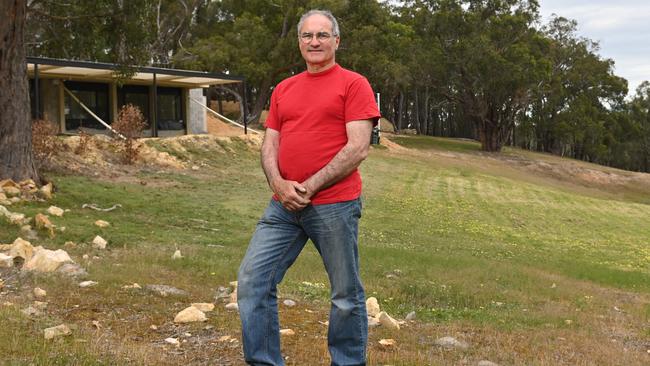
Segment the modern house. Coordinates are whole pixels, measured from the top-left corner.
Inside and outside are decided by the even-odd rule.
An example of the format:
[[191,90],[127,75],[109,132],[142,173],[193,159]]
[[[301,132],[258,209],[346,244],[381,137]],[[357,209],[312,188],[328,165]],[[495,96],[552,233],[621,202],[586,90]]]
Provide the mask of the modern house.
[[126,79],[118,77],[120,66],[115,64],[33,57],[27,57],[27,66],[29,78],[32,118],[44,119],[57,123],[62,133],[76,134],[82,129],[90,133],[107,133],[111,123],[116,120],[122,105],[131,104],[138,106],[148,123],[143,136],[161,137],[207,132],[204,89],[212,85],[244,82],[244,78],[229,75],[194,71],[151,67],[132,67],[133,75]]

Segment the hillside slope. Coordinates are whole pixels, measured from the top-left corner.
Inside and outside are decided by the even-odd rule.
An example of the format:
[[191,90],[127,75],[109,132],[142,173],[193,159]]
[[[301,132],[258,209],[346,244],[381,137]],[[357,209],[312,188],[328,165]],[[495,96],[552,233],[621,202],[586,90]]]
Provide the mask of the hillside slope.
[[[484,359],[503,365],[644,365],[650,363],[650,214],[648,176],[517,150],[507,150],[502,154],[482,154],[473,142],[423,137],[388,136],[383,147],[374,147],[361,169],[364,181],[364,210],[360,230],[361,269],[367,295],[377,297],[381,308],[399,320],[414,311],[416,319],[403,322],[399,331],[381,326],[369,329],[369,365],[475,365]],[[49,217],[56,228],[54,238],[42,230],[32,244],[65,251],[89,272],[85,277],[72,280],[62,275],[23,274],[15,268],[0,268],[3,285],[0,299],[0,354],[9,356],[9,364],[48,364],[241,365],[239,316],[225,308],[228,296],[222,296],[233,280],[255,225],[270,196],[259,162],[259,137],[190,136],[181,138],[148,140],[144,151],[149,160],[123,167],[103,140],[86,156],[64,155],[47,175],[57,184],[53,200],[18,203],[8,208],[32,217],[53,205],[69,210],[61,217]],[[282,328],[292,328],[297,336],[282,336],[287,365],[327,365],[326,322],[329,309],[327,278],[316,249],[308,245],[280,286],[279,298],[296,300],[297,306],[280,305]],[[212,302],[217,306],[205,323],[175,324],[172,319],[181,310],[195,302]],[[43,342],[43,329],[63,323],[71,325],[72,337]],[[47,307],[38,315],[27,315],[20,311],[36,305],[33,288],[47,289]],[[0,243],[10,243],[22,234],[21,229],[0,218]],[[435,342],[446,335],[468,344],[466,348],[443,348]],[[145,287],[164,284],[183,290],[182,294],[164,296]],[[108,240],[107,250],[97,249],[90,243],[97,234]],[[107,208],[119,203],[121,207],[107,213],[81,207],[85,203]],[[80,288],[77,283],[85,278],[99,283],[94,287]],[[392,337],[398,345],[385,348],[378,341]],[[103,229],[93,224],[98,218],[111,223]],[[179,346],[167,345],[165,338],[178,338]],[[171,259],[178,248],[183,258]]]

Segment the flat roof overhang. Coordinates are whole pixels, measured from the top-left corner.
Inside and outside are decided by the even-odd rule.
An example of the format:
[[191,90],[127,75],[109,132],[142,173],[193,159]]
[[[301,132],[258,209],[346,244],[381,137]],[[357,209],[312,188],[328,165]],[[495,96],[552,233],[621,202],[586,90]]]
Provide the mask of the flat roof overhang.
[[[58,78],[67,80],[105,82],[111,82],[118,79],[117,73],[120,68],[117,64],[83,61],[36,57],[26,57],[28,73],[32,78],[35,73],[35,65],[38,65],[39,78]],[[243,82],[245,78],[226,74],[164,68],[131,66],[136,73],[125,81],[130,84],[153,85],[155,76],[156,84],[160,86],[195,88],[204,88],[214,85]]]

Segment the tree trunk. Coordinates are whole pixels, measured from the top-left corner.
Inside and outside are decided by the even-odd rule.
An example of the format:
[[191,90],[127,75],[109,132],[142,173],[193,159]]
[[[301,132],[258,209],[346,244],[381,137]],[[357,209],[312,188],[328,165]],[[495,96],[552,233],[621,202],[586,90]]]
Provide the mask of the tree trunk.
[[417,134],[423,134],[420,123],[420,108],[419,104],[418,91],[417,87],[414,88],[413,96],[414,100],[413,102],[412,115],[414,118],[413,124],[414,124]]
[[402,91],[400,91],[399,94],[398,110],[397,115],[397,130],[398,132],[402,130],[402,123],[404,112],[403,114],[404,104],[404,95]]
[[0,179],[9,178],[16,180],[32,179],[36,182],[40,182],[34,162],[32,150],[30,108],[24,42],[24,29],[26,17],[26,0],[2,0],[0,4],[0,16],[3,20],[0,24]]

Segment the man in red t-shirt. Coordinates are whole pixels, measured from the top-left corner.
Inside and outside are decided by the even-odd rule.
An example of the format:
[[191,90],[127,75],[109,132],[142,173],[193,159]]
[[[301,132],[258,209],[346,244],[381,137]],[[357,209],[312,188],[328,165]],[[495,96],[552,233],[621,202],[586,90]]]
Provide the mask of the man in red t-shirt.
[[335,62],[335,54],[340,42],[338,22],[329,11],[313,10],[303,15],[298,25],[299,47],[308,70],[283,81],[273,91],[262,150],[262,166],[274,196],[258,224],[240,268],[238,278],[238,301],[242,327],[245,362],[254,365],[284,365],[280,350],[279,323],[277,309],[277,285],[310,238],[323,259],[331,287],[331,308],[328,333],[328,343],[332,365],[366,365],[367,321],[364,290],[360,278],[357,240],[359,219],[361,215],[361,178],[357,168],[368,154],[371,131],[379,116],[372,89],[365,77],[341,67]]

